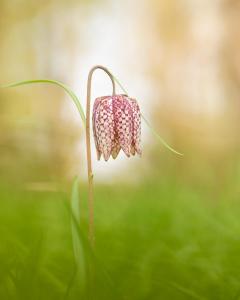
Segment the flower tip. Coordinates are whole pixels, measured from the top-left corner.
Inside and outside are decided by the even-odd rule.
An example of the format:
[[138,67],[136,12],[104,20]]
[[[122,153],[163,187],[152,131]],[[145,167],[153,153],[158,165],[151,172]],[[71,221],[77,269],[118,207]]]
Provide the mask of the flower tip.
[[97,149],[97,160],[100,160],[101,158],[101,151],[100,153]]
[[116,153],[112,153],[112,158],[115,160],[116,159],[118,155]]
[[107,162],[108,161],[110,156],[106,155],[108,156],[104,155],[104,160]]

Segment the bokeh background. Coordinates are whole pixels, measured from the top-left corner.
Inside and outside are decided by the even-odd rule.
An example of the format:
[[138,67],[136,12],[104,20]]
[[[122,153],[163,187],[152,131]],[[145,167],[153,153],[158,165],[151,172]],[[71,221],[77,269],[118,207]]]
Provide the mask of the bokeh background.
[[[85,108],[87,71],[95,64],[106,65],[120,80],[130,94],[138,98],[144,113],[162,136],[172,145],[186,155],[183,160],[167,152],[159,145],[143,123],[143,140],[144,152],[142,159],[128,160],[122,155],[122,160],[107,164],[94,162],[94,166],[100,174],[99,178],[109,179],[121,177],[129,180],[133,171],[129,172],[130,167],[145,169],[134,174],[146,176],[146,172],[157,172],[157,176],[164,176],[168,173],[181,179],[201,181],[213,181],[216,185],[234,175],[237,170],[239,109],[239,74],[238,15],[239,5],[237,1],[172,1],[50,1],[38,3],[29,1],[1,1],[1,21],[0,32],[1,44],[0,55],[2,84],[26,79],[51,78],[65,82],[77,92]],[[73,105],[62,91],[51,86],[41,85],[1,91],[1,169],[6,179],[8,172],[11,178],[21,170],[23,180],[41,180],[47,176],[57,180],[84,172],[81,166],[86,163],[81,122]],[[93,97],[112,92],[109,79],[99,71],[94,77]],[[36,174],[32,177],[33,168]]]
[[[119,79],[130,95],[137,98],[145,115],[159,134],[173,147],[183,153],[183,157],[171,153],[161,145],[143,121],[143,156],[128,159],[122,153],[117,161],[97,162],[93,143],[92,147],[96,192],[96,254],[102,262],[111,282],[100,274],[87,290],[96,291],[88,294],[85,299],[181,299],[239,299],[239,244],[240,225],[239,221],[240,169],[239,147],[240,109],[239,91],[240,87],[240,3],[236,0],[108,0],[70,0],[66,1],[0,0],[0,85],[21,80],[45,78],[59,80],[72,87],[80,97],[82,105],[86,104],[86,82],[89,69],[96,64],[103,64]],[[86,157],[84,129],[75,107],[64,92],[57,87],[46,85],[29,86],[0,90],[0,183],[1,227],[0,258],[2,265],[0,272],[0,293],[2,299],[76,299],[83,278],[71,280],[75,264],[72,252],[69,216],[64,204],[70,199],[70,186],[74,175],[80,176],[80,201],[82,208],[82,226],[86,229],[87,218],[86,197]],[[108,76],[99,71],[94,74],[93,97],[112,93]],[[42,248],[40,263],[35,256],[38,248]]]

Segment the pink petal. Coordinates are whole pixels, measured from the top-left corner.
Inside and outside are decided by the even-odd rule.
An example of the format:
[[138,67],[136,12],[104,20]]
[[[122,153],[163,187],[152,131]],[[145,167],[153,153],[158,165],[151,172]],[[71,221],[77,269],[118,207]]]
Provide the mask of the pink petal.
[[112,98],[109,96],[105,97],[102,97],[95,100],[93,117],[94,131],[95,143],[97,150],[98,156],[99,160],[102,153],[104,158],[107,162],[111,154],[112,150],[112,145],[114,138],[114,128],[113,113]]
[[101,157],[101,154],[98,143],[96,128],[98,125],[98,123],[96,121],[96,115],[98,115],[99,114],[98,109],[99,104],[103,98],[104,97],[99,97],[101,98],[97,98],[94,103],[93,110],[92,122],[93,130],[94,140],[96,148],[97,153],[97,157],[99,161]]
[[130,103],[131,103],[133,114],[133,132],[132,149],[132,153],[134,156],[135,152],[136,151],[140,156],[142,152],[140,146],[141,140],[141,115],[139,106],[136,100],[131,98],[128,98]]
[[131,146],[132,142],[133,114],[131,106],[129,102],[125,96],[121,95],[115,95],[117,96],[113,96],[113,106],[114,120],[116,133],[117,137],[116,137],[120,146],[127,156],[129,157],[130,155]]

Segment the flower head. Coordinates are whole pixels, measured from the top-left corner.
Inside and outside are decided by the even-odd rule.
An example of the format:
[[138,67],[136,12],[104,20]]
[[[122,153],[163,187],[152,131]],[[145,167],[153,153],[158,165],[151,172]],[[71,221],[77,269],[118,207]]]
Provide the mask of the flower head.
[[93,130],[98,159],[100,159],[102,154],[106,162],[111,155],[115,159],[118,155],[119,151],[122,149],[127,156],[138,154],[141,155],[140,141],[141,139],[141,116],[139,106],[136,100],[124,95],[115,95],[111,96],[107,96],[96,98],[93,109]]

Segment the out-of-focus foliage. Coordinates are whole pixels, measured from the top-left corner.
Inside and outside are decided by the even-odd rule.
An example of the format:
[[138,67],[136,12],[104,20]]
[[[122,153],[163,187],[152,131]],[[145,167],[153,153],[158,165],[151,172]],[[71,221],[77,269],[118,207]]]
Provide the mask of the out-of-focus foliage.
[[[239,214],[240,210],[239,202],[234,200],[237,181],[230,183],[216,201],[210,190],[201,190],[197,192],[186,185],[174,182],[169,179],[167,183],[144,182],[139,189],[124,186],[106,187],[98,187],[95,191],[96,196],[95,215],[96,242],[94,253],[85,245],[85,256],[79,255],[77,265],[75,260],[72,242],[69,206],[69,196],[64,193],[44,192],[40,193],[24,191],[18,188],[0,187],[0,298],[9,300],[26,299],[78,299],[81,294],[81,299],[129,299],[133,300],[148,299],[229,299],[237,299],[239,292],[240,269],[239,248],[239,238],[240,231]],[[86,236],[86,195],[84,186],[80,186],[81,212],[81,229],[78,233],[82,240],[82,231]],[[86,275],[77,275],[77,266],[86,266],[91,266]],[[86,283],[85,294],[82,287]]]

